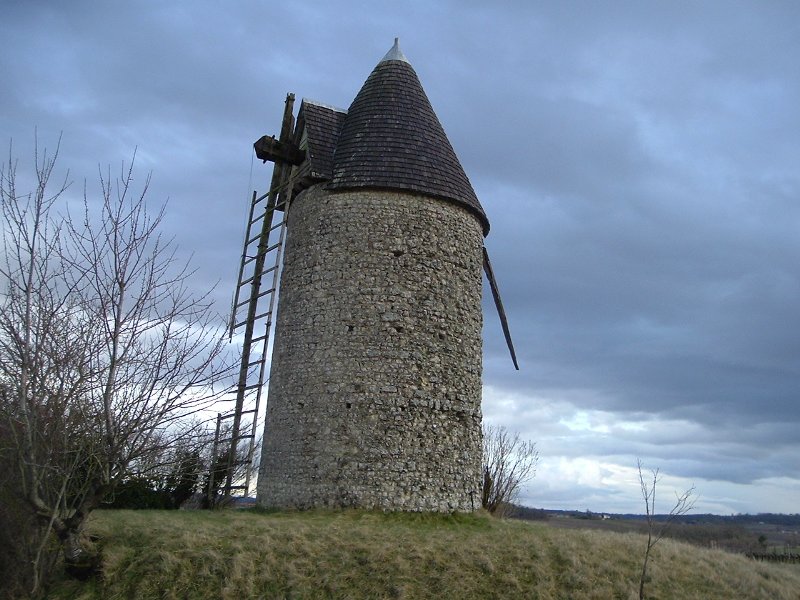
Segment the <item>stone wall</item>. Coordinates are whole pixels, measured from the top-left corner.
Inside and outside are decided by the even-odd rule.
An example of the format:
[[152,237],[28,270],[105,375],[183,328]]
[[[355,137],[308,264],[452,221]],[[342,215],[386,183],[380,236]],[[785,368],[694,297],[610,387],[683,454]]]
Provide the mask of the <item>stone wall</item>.
[[317,186],[302,193],[291,206],[277,320],[258,493],[259,505],[296,508],[357,506],[390,510],[467,511],[480,508],[482,324],[482,229],[476,217],[459,205],[407,193],[367,191],[331,192]]

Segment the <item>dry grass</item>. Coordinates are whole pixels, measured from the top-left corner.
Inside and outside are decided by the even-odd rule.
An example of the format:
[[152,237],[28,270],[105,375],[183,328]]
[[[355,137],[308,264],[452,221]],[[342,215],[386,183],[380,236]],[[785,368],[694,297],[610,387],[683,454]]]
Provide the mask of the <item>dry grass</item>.
[[[641,535],[584,530],[560,530],[543,524],[495,520],[485,516],[406,514],[387,514],[356,511],[287,513],[155,511],[102,511],[91,520],[90,531],[101,536],[104,555],[104,578],[90,583],[58,582],[51,598],[231,599],[258,598],[451,598],[632,599],[637,596],[639,567],[645,541]],[[756,563],[743,557],[664,540],[656,547],[647,588],[651,598],[712,599],[745,598],[800,599],[800,567]]]

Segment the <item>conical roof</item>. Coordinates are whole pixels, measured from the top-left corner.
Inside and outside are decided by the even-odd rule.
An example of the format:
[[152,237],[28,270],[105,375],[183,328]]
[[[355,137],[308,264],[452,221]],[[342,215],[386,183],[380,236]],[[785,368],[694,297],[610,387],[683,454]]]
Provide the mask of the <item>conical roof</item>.
[[363,188],[405,190],[455,202],[473,212],[480,221],[485,235],[489,229],[488,219],[428,99],[414,70],[400,50],[396,39],[395,45],[374,69],[352,103],[345,118],[334,153],[332,179],[328,185],[329,189],[352,189]]

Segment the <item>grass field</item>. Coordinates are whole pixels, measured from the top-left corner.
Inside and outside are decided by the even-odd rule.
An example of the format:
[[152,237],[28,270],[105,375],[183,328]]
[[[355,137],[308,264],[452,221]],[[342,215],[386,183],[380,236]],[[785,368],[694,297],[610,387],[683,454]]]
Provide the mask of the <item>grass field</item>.
[[[360,511],[263,513],[254,511],[100,511],[93,516],[88,531],[99,536],[104,558],[102,577],[90,582],[58,581],[49,597],[60,599],[135,598],[140,599],[353,598],[447,598],[636,599],[639,570],[645,542],[641,534],[559,529],[543,523],[496,520],[483,515],[386,514]],[[732,554],[664,540],[655,548],[647,589],[649,598],[675,599],[800,599],[800,566],[763,564]]]

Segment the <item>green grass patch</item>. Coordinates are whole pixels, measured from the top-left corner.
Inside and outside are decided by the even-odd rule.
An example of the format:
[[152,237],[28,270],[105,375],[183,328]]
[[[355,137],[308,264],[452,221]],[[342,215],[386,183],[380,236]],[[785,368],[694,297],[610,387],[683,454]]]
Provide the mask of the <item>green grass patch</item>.
[[[103,578],[85,583],[61,580],[52,588],[51,599],[135,598],[140,599],[349,598],[456,598],[626,599],[637,598],[639,569],[645,543],[641,534],[557,529],[546,524],[498,520],[482,515],[448,515],[354,511],[273,512],[250,510],[246,511],[98,511],[89,523],[89,532],[100,536],[103,555]],[[800,569],[757,563],[740,556],[664,540],[654,550],[647,587],[651,598],[742,598],[797,599],[800,588]]]

